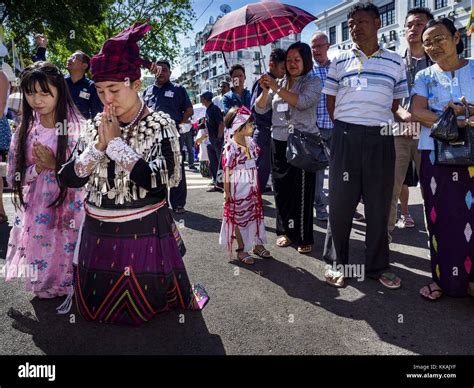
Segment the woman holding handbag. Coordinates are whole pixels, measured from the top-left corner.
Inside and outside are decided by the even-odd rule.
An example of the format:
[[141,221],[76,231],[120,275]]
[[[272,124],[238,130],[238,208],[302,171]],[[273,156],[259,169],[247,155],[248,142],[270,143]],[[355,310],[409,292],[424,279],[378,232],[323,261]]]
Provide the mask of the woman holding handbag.
[[306,43],[297,42],[288,47],[286,62],[286,75],[280,82],[267,75],[263,75],[260,81],[263,90],[256,102],[255,111],[262,114],[272,109],[272,175],[276,205],[276,232],[279,237],[276,243],[278,247],[287,247],[293,243],[297,244],[299,253],[310,253],[314,242],[313,235],[313,211],[315,179],[315,173],[294,166],[288,163],[287,158],[288,139],[291,128],[304,134],[319,135],[319,130],[316,124],[316,109],[321,93],[321,83],[319,78],[311,76],[310,71],[313,65],[311,48]]
[[413,90],[412,113],[415,121],[419,121],[423,125],[419,143],[422,154],[420,177],[423,194],[430,246],[432,274],[433,282],[419,290],[422,296],[430,300],[437,300],[444,294],[454,297],[474,296],[474,238],[472,229],[474,228],[474,166],[458,165],[442,165],[435,152],[435,141],[430,136],[430,129],[447,107],[453,108],[457,118],[459,127],[474,126],[474,110],[470,106],[468,116],[463,105],[459,104],[460,100],[474,102],[474,61],[460,58],[459,54],[463,52],[464,46],[459,33],[450,19],[443,18],[427,23],[422,35],[422,43],[425,50],[435,64],[419,72],[416,76]]

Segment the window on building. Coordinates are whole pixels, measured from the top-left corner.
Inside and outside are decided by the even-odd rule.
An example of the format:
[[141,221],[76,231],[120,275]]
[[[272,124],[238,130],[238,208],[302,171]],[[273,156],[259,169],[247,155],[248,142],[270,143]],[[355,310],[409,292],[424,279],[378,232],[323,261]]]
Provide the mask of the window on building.
[[347,20],[342,23],[342,41],[345,41],[349,39],[349,32]]
[[243,57],[243,52],[239,50],[238,52],[237,50],[237,59],[242,59]]
[[414,0],[413,3],[413,7],[426,7],[426,0]]
[[447,5],[448,1],[446,0],[435,0],[435,9],[439,9],[442,8],[447,7],[448,3]]
[[381,27],[383,27],[394,24],[395,22],[395,3],[394,1],[392,2],[387,4],[383,6],[379,7],[380,16],[381,20]]
[[332,26],[334,27],[330,27],[329,32],[329,43],[332,45],[336,44],[336,26]]
[[461,34],[461,38],[464,44],[464,50],[461,54],[460,56],[463,58],[467,58],[471,57],[471,37],[466,35],[466,29],[464,28],[459,30],[460,34]]

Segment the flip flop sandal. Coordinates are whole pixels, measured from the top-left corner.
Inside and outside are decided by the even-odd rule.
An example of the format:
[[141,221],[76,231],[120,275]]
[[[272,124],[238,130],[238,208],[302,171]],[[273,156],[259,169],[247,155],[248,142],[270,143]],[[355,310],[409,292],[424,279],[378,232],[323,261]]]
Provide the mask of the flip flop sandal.
[[[420,296],[424,298],[425,299],[432,301],[435,301],[442,297],[444,293],[443,293],[442,289],[433,289],[431,288],[431,284],[428,284],[428,285],[424,287],[428,288],[429,292],[428,296],[423,295],[420,291]],[[438,297],[432,297],[432,295],[437,292],[440,294]]]
[[346,282],[345,278],[341,275],[342,276],[335,276],[330,272],[326,272],[325,277],[327,285],[328,284],[331,286],[338,288],[343,288],[346,286]]
[[302,245],[304,246],[299,246],[297,249],[297,251],[301,254],[311,253],[313,248],[312,245]]
[[292,243],[290,239],[286,236],[280,236],[276,241],[276,245],[279,247],[287,247],[291,245]]
[[271,254],[268,250],[264,248],[259,250],[258,249],[254,247],[253,252],[255,254],[260,257],[265,259],[269,259],[273,258]]
[[388,272],[384,272],[386,273],[382,273],[378,280],[381,284],[387,288],[392,289],[399,289],[401,286],[401,280],[400,278],[400,283],[398,285],[394,284],[390,284],[387,282],[392,282],[392,283],[397,279],[399,279],[394,273]]

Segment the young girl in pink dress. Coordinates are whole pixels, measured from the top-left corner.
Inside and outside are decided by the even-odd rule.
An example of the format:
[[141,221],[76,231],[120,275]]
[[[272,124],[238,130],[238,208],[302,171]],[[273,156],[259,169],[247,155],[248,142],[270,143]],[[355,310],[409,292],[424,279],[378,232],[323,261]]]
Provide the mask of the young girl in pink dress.
[[250,265],[255,262],[249,252],[250,250],[259,257],[266,258],[271,258],[271,254],[263,245],[266,241],[262,199],[259,185],[256,162],[260,149],[251,137],[253,130],[250,111],[244,107],[230,109],[225,118],[225,124],[228,129],[229,137],[224,146],[222,157],[222,167],[224,171],[224,217],[220,234],[220,245],[226,245],[231,253],[233,240],[236,239],[238,244],[237,253],[237,259],[245,264]]
[[10,236],[6,260],[6,281],[16,278],[25,279],[27,291],[33,291],[39,298],[50,298],[70,294],[72,290],[73,272],[72,259],[83,214],[83,189],[68,189],[58,185],[57,175],[60,168],[71,154],[80,133],[80,126],[86,123],[79,115],[70,96],[63,75],[56,66],[47,62],[38,62],[24,69],[21,75],[21,88],[23,96],[23,121],[13,135],[8,164],[7,177],[9,185],[13,187],[15,208],[17,212]]

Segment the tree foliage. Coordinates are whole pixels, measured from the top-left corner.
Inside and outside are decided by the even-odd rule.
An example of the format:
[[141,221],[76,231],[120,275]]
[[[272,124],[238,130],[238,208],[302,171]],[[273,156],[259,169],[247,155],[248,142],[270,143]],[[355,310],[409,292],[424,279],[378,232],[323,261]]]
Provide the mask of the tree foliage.
[[45,1],[27,0],[4,0],[5,6],[1,21],[6,33],[7,43],[13,39],[20,53],[27,63],[31,61],[31,57],[35,50],[33,37],[35,33],[41,33],[46,35],[50,42],[48,58],[62,65],[69,54],[76,49],[80,49],[86,52],[95,53],[100,47],[100,38],[96,34],[96,28],[105,22],[105,15],[114,0],[49,0]]
[[180,43],[178,37],[178,33],[186,33],[193,28],[191,22],[195,17],[190,0],[175,0],[171,1],[161,0],[118,0],[113,5],[108,12],[106,20],[106,29],[105,34],[107,38],[114,35],[126,27],[137,21],[141,22],[146,21],[152,26],[152,30],[144,36],[141,46],[143,56],[152,59],[157,59],[163,57],[172,61],[179,55]]
[[152,59],[164,57],[172,61],[178,56],[180,47],[178,34],[186,32],[193,28],[191,22],[195,16],[192,9],[191,0],[64,0],[4,0],[0,20],[5,30],[7,47],[14,40],[18,50],[27,65],[31,60],[32,55],[36,50],[33,37],[35,33],[44,33],[49,39],[47,59],[64,69],[67,57],[75,50],[81,50],[90,55],[97,53],[106,39],[114,35],[135,22],[147,21],[152,27],[152,31],[147,34],[141,44],[143,56]]

